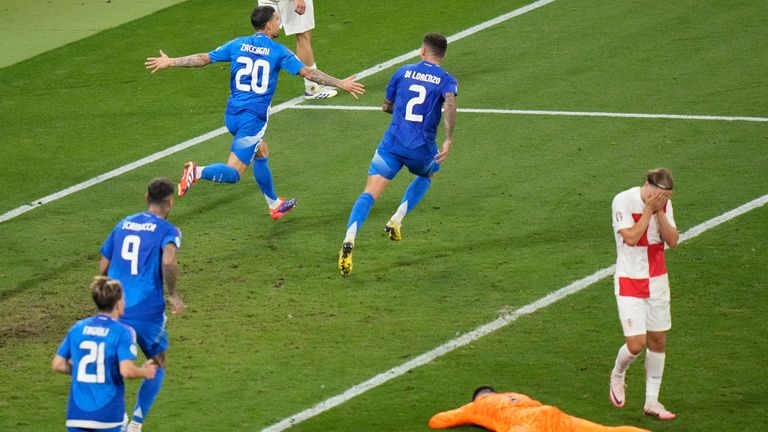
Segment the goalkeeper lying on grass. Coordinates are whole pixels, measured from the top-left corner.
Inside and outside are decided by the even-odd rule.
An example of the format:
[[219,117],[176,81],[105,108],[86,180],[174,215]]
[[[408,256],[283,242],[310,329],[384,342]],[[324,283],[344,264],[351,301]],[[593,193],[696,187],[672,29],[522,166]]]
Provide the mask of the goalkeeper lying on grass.
[[525,395],[516,393],[497,393],[492,387],[481,387],[474,391],[472,402],[454,410],[438,413],[429,420],[429,428],[440,429],[463,425],[474,424],[496,432],[650,432],[645,429],[628,426],[608,427],[568,415],[555,407],[543,404]]

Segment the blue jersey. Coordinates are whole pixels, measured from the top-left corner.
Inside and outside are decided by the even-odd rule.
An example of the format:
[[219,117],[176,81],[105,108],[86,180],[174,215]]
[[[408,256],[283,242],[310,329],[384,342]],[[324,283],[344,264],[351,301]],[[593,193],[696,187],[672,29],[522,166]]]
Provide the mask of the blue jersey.
[[126,305],[124,319],[151,322],[160,322],[164,320],[165,305],[161,264],[164,245],[171,242],[178,248],[181,244],[181,233],[173,224],[150,212],[143,212],[127,217],[118,223],[100,248],[100,253],[110,261],[108,276],[122,283]]
[[227,106],[226,114],[233,115],[243,110],[248,111],[266,120],[268,111],[277,86],[279,71],[283,69],[295,76],[305,65],[286,47],[274,41],[267,34],[260,33],[235,39],[210,52],[209,57],[212,62],[231,62],[230,95]]
[[137,352],[133,330],[106,315],[99,315],[78,321],[69,331],[57,351],[57,355],[72,361],[72,380],[68,405],[66,427],[101,429],[119,427],[125,419],[124,382],[119,370],[120,361],[133,360],[137,357]]
[[391,123],[382,140],[380,146],[391,153],[416,159],[433,157],[437,152],[436,134],[440,119],[445,94],[449,93],[458,94],[457,80],[438,65],[425,61],[403,66],[392,76],[386,90],[386,100],[395,103]]

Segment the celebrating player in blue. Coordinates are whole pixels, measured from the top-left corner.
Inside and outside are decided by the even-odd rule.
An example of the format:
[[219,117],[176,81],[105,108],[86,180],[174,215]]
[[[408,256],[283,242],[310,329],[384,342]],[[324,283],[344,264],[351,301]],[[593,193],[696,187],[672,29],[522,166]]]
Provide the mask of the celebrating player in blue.
[[[430,186],[431,178],[440,168],[442,162],[448,157],[451,147],[456,114],[457,80],[442,68],[440,64],[447,50],[447,40],[442,34],[430,33],[424,36],[421,52],[421,62],[403,66],[392,76],[386,90],[386,97],[381,110],[392,114],[392,120],[377,149],[368,172],[368,177],[364,192],[357,199],[351,211],[346,234],[339,256],[338,267],[342,275],[348,275],[352,269],[352,251],[357,233],[366,219],[372,206],[402,167],[406,166],[416,177],[407,189],[399,207],[386,225],[386,232],[392,241],[401,241],[401,221],[422,199]],[[445,138],[440,153],[437,147],[436,134],[441,118],[441,107],[445,112]]]
[[134,330],[117,320],[124,313],[125,303],[120,283],[100,275],[91,283],[91,294],[100,314],[79,321],[71,328],[59,347],[52,362],[52,370],[72,376],[66,424],[68,432],[102,431],[119,431],[127,421],[125,409],[123,378],[155,378],[156,370],[154,363],[149,359],[142,367],[137,367],[133,362],[137,355]]
[[99,265],[102,273],[121,282],[125,292],[125,314],[121,321],[135,329],[139,345],[147,358],[152,359],[157,366],[156,376],[152,379],[145,379],[140,386],[136,403],[128,431],[138,432],[160,389],[165,375],[166,353],[168,343],[163,286],[164,282],[168,292],[168,298],[173,314],[180,314],[185,307],[176,290],[177,270],[176,252],[181,243],[181,232],[166,219],[173,205],[174,186],[168,179],[156,178],[149,183],[145,198],[148,206],[146,211],[129,216],[118,223],[100,248],[101,257]]
[[185,195],[191,186],[199,179],[222,183],[237,183],[249,165],[253,161],[253,175],[269,206],[272,219],[280,219],[296,205],[296,199],[284,200],[276,194],[271,173],[268,164],[269,149],[263,139],[267,126],[268,112],[277,85],[279,72],[281,68],[294,75],[299,75],[318,84],[338,87],[348,92],[355,98],[364,93],[364,86],[354,81],[354,76],[341,81],[316,69],[306,67],[289,49],[273,40],[279,36],[281,20],[271,6],[260,6],[253,10],[250,21],[256,31],[255,35],[237,38],[212,51],[178,58],[170,58],[161,50],[161,57],[147,59],[144,65],[153,72],[168,67],[201,67],[216,62],[231,62],[230,95],[225,114],[225,125],[234,138],[230,148],[230,154],[226,164],[218,163],[200,167],[192,162],[187,162],[179,186],[179,196]]

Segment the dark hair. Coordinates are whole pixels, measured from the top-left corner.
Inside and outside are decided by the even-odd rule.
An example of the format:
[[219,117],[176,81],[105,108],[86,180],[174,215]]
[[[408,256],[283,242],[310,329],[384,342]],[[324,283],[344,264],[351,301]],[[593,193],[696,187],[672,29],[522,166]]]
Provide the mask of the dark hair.
[[147,188],[147,199],[149,204],[156,204],[163,205],[169,198],[173,196],[174,190],[174,186],[167,178],[154,178],[149,184]]
[[255,30],[262,30],[266,25],[273,17],[275,13],[275,9],[271,6],[257,6],[253,11],[251,15],[251,23]]
[[423,37],[423,42],[429,53],[440,58],[444,57],[447,50],[447,46],[448,42],[445,36],[439,33],[428,33]]
[[489,393],[496,393],[495,389],[489,386],[481,386],[474,390],[472,397],[472,401],[476,400],[478,397]]
[[673,189],[674,185],[673,179],[670,170],[663,168],[657,168],[646,171],[644,178],[644,181],[658,188],[671,191]]
[[97,306],[99,311],[104,312],[111,312],[114,310],[115,306],[122,296],[122,288],[119,281],[103,276],[95,276],[90,286],[92,297]]

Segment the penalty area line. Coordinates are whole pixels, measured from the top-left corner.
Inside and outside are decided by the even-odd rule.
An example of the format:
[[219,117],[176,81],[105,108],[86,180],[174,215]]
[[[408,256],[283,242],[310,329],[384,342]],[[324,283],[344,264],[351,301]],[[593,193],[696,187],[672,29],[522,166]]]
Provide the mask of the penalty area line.
[[[521,317],[532,314],[539,310],[580,291],[613,274],[615,266],[612,265],[574,282],[512,312],[449,341],[402,364],[377,375],[317,404],[312,407],[284,419],[262,430],[262,432],[280,432],[331,409],[391,380],[401,376],[418,367],[427,364],[440,357],[477,340],[512,323]],[[768,193],[736,208],[704,222],[681,234],[680,243],[684,242],[696,237],[706,231],[768,203]]]
[[[465,113],[505,114],[514,115],[534,115],[557,116],[602,117],[625,118],[658,119],[693,120],[714,121],[768,122],[768,117],[730,116],[700,115],[676,114],[625,113],[609,112],[592,112],[533,110],[495,109],[472,108],[458,108],[458,112]],[[381,107],[369,106],[322,105],[296,105],[289,108],[295,109],[318,110],[337,110],[360,111],[380,111]]]

